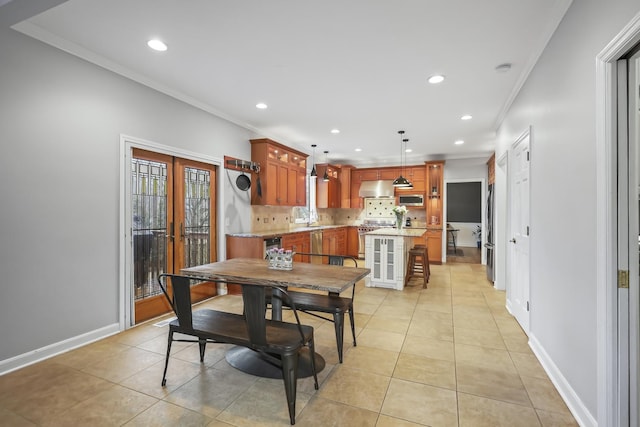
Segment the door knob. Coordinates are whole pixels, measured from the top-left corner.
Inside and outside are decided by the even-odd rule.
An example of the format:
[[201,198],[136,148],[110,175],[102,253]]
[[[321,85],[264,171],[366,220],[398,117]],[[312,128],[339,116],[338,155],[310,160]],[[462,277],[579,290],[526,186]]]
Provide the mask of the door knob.
[[510,242],[515,244],[516,243],[516,239],[514,238],[513,237],[510,241]]

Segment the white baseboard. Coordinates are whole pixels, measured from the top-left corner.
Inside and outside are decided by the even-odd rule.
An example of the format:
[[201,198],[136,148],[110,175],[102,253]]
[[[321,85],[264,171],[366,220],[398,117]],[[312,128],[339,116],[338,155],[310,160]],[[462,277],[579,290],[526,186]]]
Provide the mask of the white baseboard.
[[43,347],[11,358],[0,361],[0,376],[29,365],[36,363],[54,356],[104,338],[117,333],[120,331],[118,322],[110,325]]
[[556,388],[576,420],[581,427],[597,427],[598,424],[596,418],[590,413],[581,400],[541,345],[532,333],[529,337],[529,344],[532,350],[538,359],[552,382]]

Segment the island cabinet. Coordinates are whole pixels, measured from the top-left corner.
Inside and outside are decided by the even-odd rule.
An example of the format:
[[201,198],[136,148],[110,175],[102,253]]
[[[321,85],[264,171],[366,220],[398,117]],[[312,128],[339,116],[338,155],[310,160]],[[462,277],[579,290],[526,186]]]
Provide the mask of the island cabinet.
[[[337,227],[339,228],[325,229],[323,230],[322,249],[322,254],[335,255],[347,255],[347,227]],[[325,258],[324,263],[329,262]]]
[[424,235],[424,230],[410,229],[396,230],[398,229],[379,229],[366,234],[365,237],[365,267],[371,269],[371,274],[366,282],[366,286],[371,287],[381,287],[399,290],[403,290],[406,270],[407,254],[412,245],[413,239]]
[[253,182],[251,188],[251,204],[256,205],[299,206],[306,206],[306,163],[307,155],[287,147],[269,139],[251,139],[251,160],[260,165],[260,171],[253,174]]
[[[310,232],[300,232],[298,233],[292,233],[283,235],[281,242],[281,247],[286,250],[291,250],[294,252],[310,253],[311,249]],[[294,255],[294,262],[310,262],[308,255]]]
[[404,238],[397,236],[365,236],[365,250],[369,257],[365,256],[365,267],[371,269],[370,286],[379,287],[383,287],[402,290],[404,286],[404,281],[405,247]]

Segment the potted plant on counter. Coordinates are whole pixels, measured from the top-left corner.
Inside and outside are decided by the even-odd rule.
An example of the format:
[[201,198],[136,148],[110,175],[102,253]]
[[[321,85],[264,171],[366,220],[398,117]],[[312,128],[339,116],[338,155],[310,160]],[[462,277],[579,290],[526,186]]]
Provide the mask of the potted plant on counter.
[[403,206],[394,206],[392,209],[396,217],[396,228],[398,229],[402,229],[404,225],[404,218],[408,211],[406,207],[407,206],[401,205]]

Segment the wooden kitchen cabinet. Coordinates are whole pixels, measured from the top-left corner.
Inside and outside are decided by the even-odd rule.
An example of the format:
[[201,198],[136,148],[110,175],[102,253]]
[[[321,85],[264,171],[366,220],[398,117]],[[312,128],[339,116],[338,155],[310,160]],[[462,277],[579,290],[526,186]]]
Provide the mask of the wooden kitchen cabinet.
[[[317,164],[316,168],[318,175],[316,182],[316,204],[317,208],[341,208],[341,196],[340,183],[338,175],[338,168],[329,164]],[[329,178],[329,181],[324,181],[323,177],[326,171]]]
[[426,234],[428,254],[429,262],[433,264],[442,264],[442,228],[437,229],[428,229]]
[[351,208],[351,171],[353,170],[353,166],[347,165],[342,165],[339,170],[340,194],[340,203],[339,207],[344,208]]
[[360,176],[357,172],[357,170],[352,170],[351,174],[350,193],[350,208],[357,208],[362,209],[364,206],[364,202],[363,198],[359,197],[359,192],[361,183]]
[[439,161],[435,162],[426,162],[426,199],[426,215],[427,225],[430,226],[442,227],[443,209],[443,189],[444,161]]
[[226,235],[226,259],[239,258],[255,258],[264,259],[265,255],[264,248],[264,237],[242,237]]
[[[286,234],[282,236],[281,247],[287,250],[291,250],[294,252],[310,253],[311,249],[310,232],[300,232],[298,233],[294,233]],[[294,262],[309,262],[309,255],[294,255]]]
[[356,169],[352,175],[352,179],[355,179],[360,182],[364,181],[387,180],[395,180],[398,176],[400,172],[400,168],[396,167],[383,167],[379,168],[368,168]]
[[396,195],[399,194],[415,194],[425,193],[426,189],[426,184],[425,180],[426,176],[426,168],[423,164],[418,166],[409,166],[405,167],[405,172],[402,174],[412,183],[413,187],[409,188],[396,187],[395,191]]
[[[253,184],[251,188],[251,204],[256,205],[299,206],[306,206],[306,163],[307,155],[266,138],[250,140],[251,146],[251,160],[259,164],[261,169],[259,174],[253,173]],[[258,192],[257,180],[259,176],[261,187],[261,196]]]
[[358,257],[359,243],[358,226],[349,226],[347,229],[347,248],[346,255],[351,256],[357,259]]
[[[347,255],[347,227],[337,227],[339,228],[327,229],[323,229],[322,253],[330,255]],[[329,259],[326,259],[322,262],[327,263]]]

